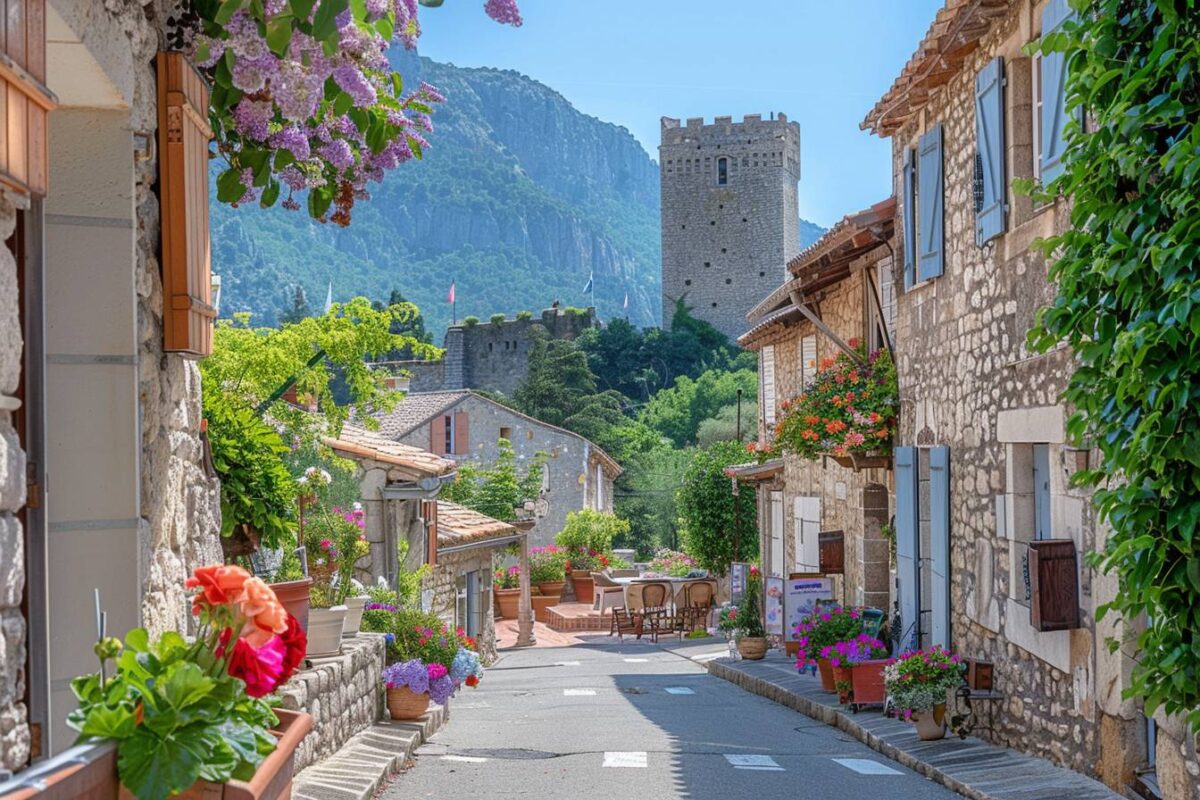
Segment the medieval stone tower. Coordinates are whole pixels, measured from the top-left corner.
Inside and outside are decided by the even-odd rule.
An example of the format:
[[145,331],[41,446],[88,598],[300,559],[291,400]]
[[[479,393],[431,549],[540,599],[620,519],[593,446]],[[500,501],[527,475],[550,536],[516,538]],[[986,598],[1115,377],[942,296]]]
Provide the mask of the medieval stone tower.
[[661,187],[663,327],[669,327],[677,298],[683,297],[694,315],[709,322],[733,340],[747,330],[746,313],[784,280],[787,260],[799,252],[799,226],[797,188],[800,175],[800,127],[780,113],[765,121],[760,115],[747,115],[742,123],[734,123],[731,117],[717,117],[707,126],[702,118],[690,118],[683,127],[678,119],[661,119],[660,172]]

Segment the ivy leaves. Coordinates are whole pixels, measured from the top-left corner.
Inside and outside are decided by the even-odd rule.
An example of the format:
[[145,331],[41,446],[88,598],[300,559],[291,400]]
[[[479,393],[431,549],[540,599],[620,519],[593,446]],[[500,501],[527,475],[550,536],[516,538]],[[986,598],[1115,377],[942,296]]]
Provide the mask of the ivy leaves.
[[754,561],[758,556],[755,492],[749,488],[740,492],[740,497],[735,497],[730,490],[730,478],[724,474],[724,468],[745,461],[746,453],[742,444],[736,441],[722,441],[696,451],[677,494],[677,508],[681,524],[684,550],[695,558],[702,567],[718,574],[725,574],[735,557],[734,549],[735,531],[738,542],[737,557],[743,561]]
[[1144,697],[1147,709],[1188,715],[1193,726],[1200,724],[1200,465],[1200,203],[1194,186],[1200,171],[1200,72],[1200,18],[1164,0],[1144,3],[1097,0],[1075,19],[1040,44],[1042,51],[1061,50],[1069,54],[1068,103],[1076,112],[1086,108],[1088,123],[1069,125],[1065,172],[1047,188],[1046,196],[1062,193],[1072,198],[1071,229],[1042,243],[1059,289],[1054,304],[1042,311],[1029,339],[1032,347],[1045,351],[1064,341],[1073,348],[1079,363],[1064,396],[1076,409],[1067,426],[1075,440],[1099,449],[1102,463],[1075,476],[1078,483],[1095,486],[1094,504],[1112,532],[1091,560],[1094,566],[1117,574],[1120,591],[1099,612],[1119,614],[1131,627],[1146,622],[1134,645],[1138,656],[1127,695]]

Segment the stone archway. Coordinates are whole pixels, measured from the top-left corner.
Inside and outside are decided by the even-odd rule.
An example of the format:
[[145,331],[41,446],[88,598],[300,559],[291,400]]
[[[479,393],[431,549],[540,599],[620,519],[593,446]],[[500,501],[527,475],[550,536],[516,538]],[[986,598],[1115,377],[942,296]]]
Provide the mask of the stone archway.
[[890,523],[889,494],[886,485],[871,483],[864,487],[862,495],[863,525],[862,560],[861,566],[863,602],[867,606],[890,610],[890,541],[882,534],[882,527]]

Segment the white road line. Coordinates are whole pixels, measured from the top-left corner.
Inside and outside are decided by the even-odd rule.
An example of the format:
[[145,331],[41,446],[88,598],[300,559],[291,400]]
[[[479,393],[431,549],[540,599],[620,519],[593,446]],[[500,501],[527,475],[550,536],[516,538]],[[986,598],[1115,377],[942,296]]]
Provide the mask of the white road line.
[[869,759],[847,758],[832,758],[833,761],[847,768],[860,774],[869,775],[902,775],[903,773],[890,767],[876,761]]
[[488,761],[488,759],[484,757],[458,756],[457,755],[443,755],[442,759],[446,761],[451,761],[467,763],[484,763]]
[[767,755],[755,754],[725,754],[724,757],[728,763],[738,769],[762,771],[785,771],[773,758]]
[[644,751],[636,751],[634,752],[605,752],[602,766],[616,768],[647,768],[647,753]]
[[574,666],[580,666],[580,661],[562,661],[557,663],[556,661],[555,666],[563,667]]
[[665,691],[670,694],[675,695],[691,695],[695,694],[693,689],[686,687],[666,687]]
[[568,697],[575,696],[596,696],[596,690],[592,689],[564,689],[563,694]]
[[626,663],[646,663],[650,660],[646,658],[625,658],[622,660]]
[[692,660],[699,662],[705,662],[717,659],[728,655],[728,650],[723,650],[715,652],[702,654],[692,657]]

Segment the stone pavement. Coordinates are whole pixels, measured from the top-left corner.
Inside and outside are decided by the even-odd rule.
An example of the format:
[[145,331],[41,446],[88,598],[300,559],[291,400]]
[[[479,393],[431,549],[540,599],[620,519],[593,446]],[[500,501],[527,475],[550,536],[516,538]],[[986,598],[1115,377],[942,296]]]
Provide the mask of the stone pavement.
[[[851,734],[875,750],[973,800],[1120,800],[1124,797],[1091,778],[1041,759],[971,737],[962,739],[952,734],[936,742],[921,742],[912,725],[869,710],[854,714],[841,708],[834,694],[821,690],[818,677],[798,674],[791,659],[772,651],[764,661],[733,661],[727,658],[703,658],[711,674]],[[694,647],[668,642],[666,649],[689,658]]]

